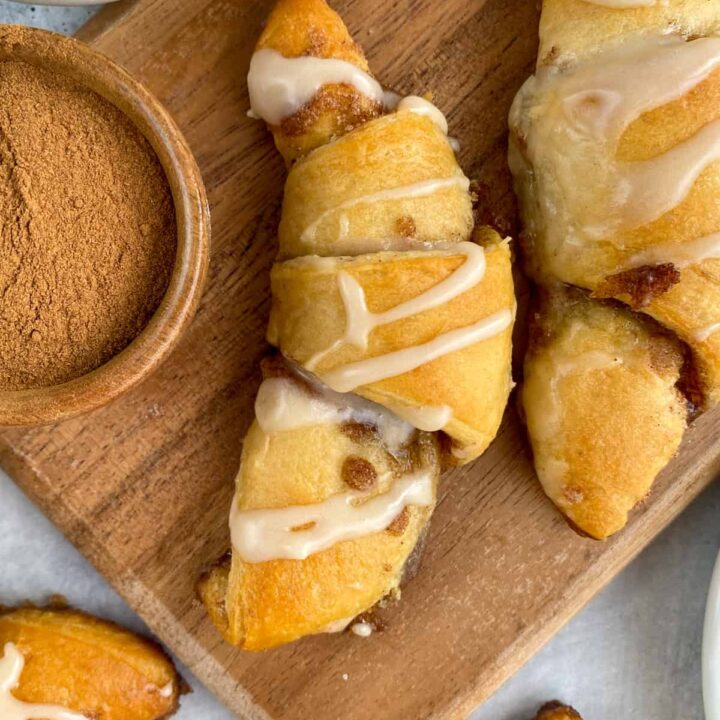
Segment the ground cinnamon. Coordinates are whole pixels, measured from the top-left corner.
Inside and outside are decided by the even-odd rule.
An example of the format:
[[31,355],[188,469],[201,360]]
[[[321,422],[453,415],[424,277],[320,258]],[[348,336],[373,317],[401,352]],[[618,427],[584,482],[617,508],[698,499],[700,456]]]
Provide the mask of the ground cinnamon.
[[149,143],[126,116],[103,98],[68,78],[22,62],[0,62],[0,390],[45,387],[67,381],[97,368],[127,346],[145,327],[167,288],[176,252],[176,230],[172,197],[163,171]]

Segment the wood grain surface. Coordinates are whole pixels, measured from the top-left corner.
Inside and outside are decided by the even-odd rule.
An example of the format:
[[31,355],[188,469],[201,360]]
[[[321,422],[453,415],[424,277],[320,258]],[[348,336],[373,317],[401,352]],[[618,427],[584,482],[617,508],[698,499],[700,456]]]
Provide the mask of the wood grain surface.
[[[41,429],[1,433],[0,457],[5,468],[140,613],[152,628],[241,718],[336,720],[463,718],[550,637],[694,497],[720,470],[720,414],[706,416],[689,432],[680,457],[664,472],[652,495],[619,538],[603,544],[575,536],[543,495],[532,470],[522,429],[511,403],[498,439],[478,463],[445,475],[421,574],[405,588],[403,602],[389,613],[389,629],[366,640],[347,635],[317,637],[255,656],[224,645],[193,595],[199,571],[228,547],[227,514],[243,436],[251,418],[269,306],[269,277],[284,176],[283,165],[262,125],[247,119],[246,73],[252,48],[273,0],[140,0],[110,8],[83,31],[83,36],[132,71],[165,102],[187,136],[203,172],[212,209],[213,241],[209,283],[196,319],[168,362],[139,387],[102,411]],[[533,0],[336,0],[335,5],[365,48],[377,76],[400,92],[434,91],[437,104],[448,113],[451,131],[462,143],[461,160],[468,175],[480,179],[499,223],[514,229],[514,206],[506,163],[506,114],[513,95],[531,70],[536,50],[537,12]]]

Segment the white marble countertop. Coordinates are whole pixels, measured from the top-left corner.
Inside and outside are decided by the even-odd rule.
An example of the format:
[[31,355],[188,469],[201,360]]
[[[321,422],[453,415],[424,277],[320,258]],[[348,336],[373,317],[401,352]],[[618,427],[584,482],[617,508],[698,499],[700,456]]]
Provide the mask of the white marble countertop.
[[[587,720],[703,720],[700,671],[701,639],[705,598],[720,540],[720,483],[716,483],[508,683],[472,715],[474,720],[529,720],[542,702],[558,697],[577,707]],[[11,480],[0,471],[0,605],[30,600],[41,602],[51,594],[60,592],[74,605],[143,632],[144,625],[88,563],[15,487]],[[0,21],[35,25],[69,33],[87,19],[94,9],[27,7],[0,1]],[[184,699],[177,720],[229,720],[232,716],[182,668],[195,691]]]

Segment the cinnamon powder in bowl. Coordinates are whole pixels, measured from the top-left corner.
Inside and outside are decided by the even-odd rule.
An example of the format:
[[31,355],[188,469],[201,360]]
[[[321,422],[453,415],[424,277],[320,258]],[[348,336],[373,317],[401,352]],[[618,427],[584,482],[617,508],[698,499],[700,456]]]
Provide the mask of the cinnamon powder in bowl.
[[167,289],[175,257],[176,231],[172,195],[159,162],[148,142],[123,113],[99,96],[65,77],[20,61],[0,64],[0,295],[3,304],[0,319],[0,390],[14,390],[43,387],[67,382],[95,369],[126,347],[144,329]]
[[80,43],[48,32],[0,25],[0,424],[22,424],[49,421],[100,405],[137,382],[167,354],[196,307],[207,264],[208,214],[200,176],[181,135],[161,106],[120,68]]

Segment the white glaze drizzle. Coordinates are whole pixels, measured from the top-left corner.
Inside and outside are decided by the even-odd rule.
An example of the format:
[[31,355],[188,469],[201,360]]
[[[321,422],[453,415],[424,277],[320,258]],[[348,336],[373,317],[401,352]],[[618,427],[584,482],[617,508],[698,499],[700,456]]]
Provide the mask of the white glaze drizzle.
[[[526,141],[525,155],[536,171],[551,168],[552,183],[540,191],[543,231],[553,257],[558,264],[567,262],[561,251],[574,246],[581,253],[584,242],[601,240],[620,230],[636,228],[657,219],[683,201],[701,172],[720,157],[720,122],[709,123],[694,136],[654,159],[633,163],[614,160],[619,143],[629,124],[646,112],[683,97],[720,66],[720,37],[709,37],[687,42],[675,36],[643,37],[568,70],[551,67],[542,70],[520,91],[511,111],[511,125]],[[526,183],[529,177],[513,151],[510,156],[515,174]],[[593,169],[592,184],[587,183],[588,167]]]
[[417,429],[429,432],[433,432],[441,430],[449,423],[453,416],[453,409],[447,405],[428,405],[416,407],[404,406],[393,404],[392,409],[394,413]]
[[319,503],[276,508],[240,511],[237,507],[237,497],[233,502],[230,518],[230,526],[233,549],[245,562],[256,563],[284,559],[302,560],[344,541],[360,538],[386,529],[406,506],[431,506],[434,501],[433,472],[425,470],[396,479],[386,492],[368,498],[367,493],[351,491],[334,495]]
[[394,405],[389,409],[359,396],[338,393],[309,376],[304,376],[313,388],[313,393],[296,380],[287,377],[269,378],[263,381],[256,397],[255,413],[259,426],[267,435],[315,425],[351,422],[375,426],[388,449],[394,452],[398,450],[410,440],[414,428],[430,432],[442,429],[452,417],[453,409],[446,405],[436,406],[431,405],[415,407]]
[[421,116],[428,117],[446,136],[448,133],[448,123],[444,114],[431,102],[419,96],[408,96],[399,101],[397,107],[397,111],[407,110]]
[[[306,227],[302,232],[300,237],[302,241],[307,242],[315,238],[319,225],[328,217],[335,213],[350,209],[359,205],[365,205],[398,199],[426,197],[448,188],[457,187],[463,190],[468,190],[471,182],[461,173],[448,178],[435,178],[384,190],[351,199],[321,213],[319,217]],[[345,226],[345,233],[349,229],[349,225]],[[344,216],[348,222],[347,216]]]
[[414,427],[382,406],[358,396],[337,393],[315,381],[311,381],[314,392],[312,392],[295,379],[286,377],[264,379],[258,392],[255,405],[256,418],[263,432],[270,434],[316,425],[353,422],[375,426],[385,445],[393,452],[397,451],[412,438]]
[[677,206],[686,198],[699,176],[709,164],[720,159],[720,120],[706,125],[692,137],[656,158],[641,162],[619,164],[621,172],[614,200],[622,204],[624,217],[619,227],[635,228],[652,222]]
[[[447,136],[449,131],[448,122],[444,114],[431,102],[420,96],[408,96],[404,98],[394,93],[388,93],[386,90],[386,95],[392,95],[390,105],[386,99],[386,108],[394,110],[407,110],[423,116],[429,117],[443,133]],[[459,152],[461,148],[459,140],[453,137],[448,137],[448,142],[455,153]]]
[[370,333],[377,327],[416,315],[444,304],[474,287],[482,281],[486,270],[486,261],[483,247],[471,242],[462,242],[452,247],[453,252],[465,255],[466,261],[447,278],[420,295],[379,314],[373,313],[368,310],[363,288],[353,276],[343,270],[338,273],[338,283],[346,315],[345,335],[328,348],[312,357],[304,366],[311,371],[327,354],[349,344],[366,351]]
[[720,330],[720,323],[715,323],[699,329],[694,332],[694,338],[699,342],[704,342],[708,340],[711,336]]
[[274,50],[267,48],[257,51],[253,54],[247,79],[252,117],[260,118],[273,125],[278,125],[285,119],[291,116],[312,99],[322,86],[330,84],[342,84],[351,85],[361,94],[379,103],[384,101],[383,89],[375,79],[352,63],[338,59],[307,56],[287,58]]
[[[550,392],[550,400],[545,421],[545,428],[541,434],[546,438],[553,438],[558,432],[561,420],[560,405],[558,397],[558,384],[568,376],[612,368],[623,365],[623,359],[603,351],[588,351],[579,355],[557,363],[552,368],[552,372],[549,384]],[[537,431],[536,435],[541,436]]]
[[18,687],[25,662],[23,655],[13,643],[6,643],[4,647],[4,655],[0,662],[0,719],[5,720],[37,720],[41,718],[45,720],[87,720],[87,715],[80,713],[74,712],[60,706],[41,704],[31,704],[20,701],[12,694],[12,690]]
[[164,686],[159,689],[158,694],[163,698],[169,698],[173,695],[174,689],[174,681],[170,681]]
[[355,635],[359,637],[366,638],[371,636],[373,632],[373,627],[370,623],[364,622],[357,622],[352,625],[350,629]]
[[713,259],[720,259],[720,233],[716,233],[684,243],[670,243],[653,246],[632,256],[626,266],[630,268],[648,265],[656,265],[666,263],[672,263],[676,268],[680,269],[701,263],[706,260]]
[[458,351],[499,334],[512,325],[513,313],[508,309],[503,309],[471,325],[441,334],[429,342],[345,365],[328,372],[322,376],[323,381],[338,392],[350,392],[360,386],[376,382],[408,372],[450,353]]
[[[467,260],[447,278],[420,295],[385,312],[376,314],[368,310],[363,288],[348,272],[338,272],[338,281],[346,316],[345,335],[327,348],[311,357],[305,364],[306,369],[313,370],[329,354],[348,344],[367,351],[370,333],[374,328],[413,316],[446,303],[471,289],[481,282],[485,274],[486,264],[483,248],[473,243],[466,242],[453,246],[453,251],[464,254]],[[322,375],[323,381],[334,390],[342,393],[351,391],[357,387],[408,372],[432,360],[498,334],[512,323],[512,312],[503,310],[472,325],[445,333],[426,343],[365,360],[347,364]],[[431,423],[438,420],[438,415],[447,415],[447,411],[437,411],[433,408],[423,420]]]

